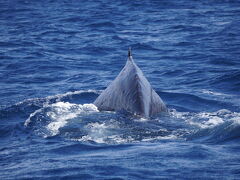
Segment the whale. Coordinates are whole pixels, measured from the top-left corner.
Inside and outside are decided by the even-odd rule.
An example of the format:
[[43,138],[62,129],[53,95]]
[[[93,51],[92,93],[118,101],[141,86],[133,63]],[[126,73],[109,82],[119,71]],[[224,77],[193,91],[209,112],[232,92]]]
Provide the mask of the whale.
[[146,78],[141,70],[134,61],[132,55],[131,48],[129,48],[127,61],[125,65],[118,75],[110,84],[97,98],[94,102],[94,104],[98,109],[100,111],[109,111],[124,112],[128,112],[132,114],[141,116],[146,117],[151,117],[156,115],[161,112],[167,112],[167,108],[166,106],[160,97],[154,90]]

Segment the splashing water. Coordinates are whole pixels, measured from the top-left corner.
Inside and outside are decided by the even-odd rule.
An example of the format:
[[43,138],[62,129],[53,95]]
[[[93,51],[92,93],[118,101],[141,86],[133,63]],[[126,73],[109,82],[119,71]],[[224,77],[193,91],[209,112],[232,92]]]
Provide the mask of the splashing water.
[[[117,144],[133,142],[148,141],[153,141],[171,139],[198,139],[203,136],[207,137],[223,124],[224,128],[229,127],[238,126],[240,114],[224,109],[212,113],[208,112],[193,113],[185,112],[178,112],[174,109],[170,109],[168,114],[163,114],[155,118],[149,119],[129,115],[125,116],[125,115],[113,112],[99,112],[94,104],[77,104],[66,102],[60,102],[62,101],[51,104],[43,105],[43,107],[30,114],[29,118],[26,120],[24,125],[28,128],[32,129],[36,134],[44,137],[59,136],[75,141]],[[206,131],[206,128],[209,132],[205,134],[200,132]]]

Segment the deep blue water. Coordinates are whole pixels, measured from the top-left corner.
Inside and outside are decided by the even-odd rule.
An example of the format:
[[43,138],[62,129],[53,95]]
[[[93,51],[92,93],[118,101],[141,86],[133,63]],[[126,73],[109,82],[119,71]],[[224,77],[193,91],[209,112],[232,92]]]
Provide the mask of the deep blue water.
[[[115,2],[108,0],[86,1],[32,1],[0,0],[0,7],[0,179],[162,179],[240,179],[240,58],[240,1],[215,0],[186,1],[188,0],[134,1],[120,0]],[[98,112],[92,103],[101,92],[117,75],[127,60],[127,50],[130,45],[133,50],[133,57],[154,88],[169,108],[169,114],[161,114],[151,120],[113,112]]]

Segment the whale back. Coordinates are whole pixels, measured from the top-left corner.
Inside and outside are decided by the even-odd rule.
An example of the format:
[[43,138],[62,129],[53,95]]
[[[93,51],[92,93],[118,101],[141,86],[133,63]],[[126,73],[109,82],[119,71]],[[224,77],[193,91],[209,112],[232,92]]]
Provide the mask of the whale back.
[[143,74],[139,67],[135,63],[131,55],[129,55],[128,59],[124,67],[119,74],[115,79],[100,95],[95,101],[94,103],[98,108],[99,110],[108,111],[125,111],[130,112],[134,114],[141,115],[147,117],[152,116],[158,113],[164,111],[168,111],[165,105],[159,96],[152,88],[150,84]]

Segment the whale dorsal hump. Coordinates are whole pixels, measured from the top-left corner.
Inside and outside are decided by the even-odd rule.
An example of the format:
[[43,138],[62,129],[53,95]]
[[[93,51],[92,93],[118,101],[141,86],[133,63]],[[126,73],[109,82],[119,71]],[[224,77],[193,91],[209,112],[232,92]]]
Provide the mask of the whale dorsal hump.
[[135,63],[132,57],[131,48],[129,48],[128,53],[128,59],[124,67],[115,79],[111,83],[99,96],[94,103],[98,108],[99,110],[108,111],[123,111],[121,110],[127,111],[131,113],[141,115],[147,117],[152,116],[158,113],[163,111],[167,111],[166,107],[162,100],[159,96],[153,89],[141,70]]

